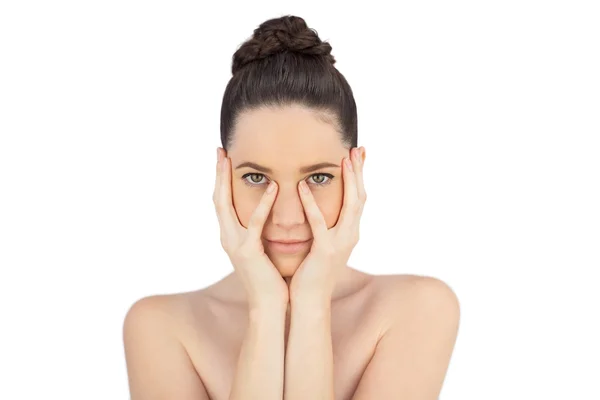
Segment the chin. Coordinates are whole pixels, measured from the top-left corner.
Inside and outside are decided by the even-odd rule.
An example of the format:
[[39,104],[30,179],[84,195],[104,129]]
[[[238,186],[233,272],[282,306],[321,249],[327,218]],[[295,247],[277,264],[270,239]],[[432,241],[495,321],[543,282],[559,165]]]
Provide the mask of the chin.
[[269,255],[269,257],[273,263],[276,268],[284,278],[287,277],[292,277],[300,265],[304,258],[304,255]]

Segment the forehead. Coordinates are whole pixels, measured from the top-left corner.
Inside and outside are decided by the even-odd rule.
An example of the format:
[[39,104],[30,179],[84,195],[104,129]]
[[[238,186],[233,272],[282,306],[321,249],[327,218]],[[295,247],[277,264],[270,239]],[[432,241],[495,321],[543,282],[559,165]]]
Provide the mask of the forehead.
[[335,128],[332,122],[325,121],[314,110],[298,105],[273,108],[262,108],[243,112],[240,116],[235,127],[234,138],[229,154],[231,158],[235,158],[241,161],[251,161],[251,159],[272,160],[279,163],[284,162],[290,163],[312,161],[325,161],[340,162],[347,150],[343,145],[340,134]]

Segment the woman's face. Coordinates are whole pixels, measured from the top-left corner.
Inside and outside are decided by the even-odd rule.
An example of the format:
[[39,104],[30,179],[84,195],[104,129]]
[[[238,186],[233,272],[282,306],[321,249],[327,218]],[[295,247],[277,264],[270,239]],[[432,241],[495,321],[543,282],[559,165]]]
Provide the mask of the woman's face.
[[[283,277],[291,277],[310,250],[310,243],[294,254],[281,252],[266,240],[310,240],[313,235],[298,192],[298,183],[302,180],[306,181],[329,228],[335,225],[340,214],[343,198],[343,184],[341,164],[344,157],[349,157],[349,149],[343,146],[340,135],[331,124],[322,121],[309,109],[295,105],[288,107],[252,110],[241,114],[235,129],[233,144],[226,155],[231,159],[232,175],[232,194],[233,204],[241,224],[246,227],[270,181],[275,181],[278,185],[277,195],[263,229],[262,240],[265,251]],[[310,168],[324,162],[331,165]]]

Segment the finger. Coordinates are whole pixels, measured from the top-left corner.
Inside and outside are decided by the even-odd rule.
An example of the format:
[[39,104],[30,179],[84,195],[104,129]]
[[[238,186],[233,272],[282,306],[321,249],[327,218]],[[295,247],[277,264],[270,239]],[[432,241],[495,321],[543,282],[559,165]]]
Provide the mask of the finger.
[[362,204],[364,204],[366,200],[366,192],[364,187],[363,174],[363,162],[358,148],[356,148],[353,153],[354,153],[353,160],[353,168],[355,173],[355,177],[356,183],[359,202]]
[[264,192],[258,205],[251,216],[248,226],[248,236],[250,240],[256,241],[260,241],[261,239],[263,228],[270,212],[277,192],[277,184],[272,181]]
[[313,233],[314,240],[318,242],[322,241],[324,239],[327,232],[327,227],[326,222],[308,186],[305,181],[301,181],[299,185],[299,191],[302,204]]
[[355,172],[347,165],[352,161],[348,158],[344,158],[343,165],[343,174],[344,186],[343,205],[340,217],[340,222],[337,224],[342,232],[353,227],[355,220],[360,208],[356,183]]
[[220,148],[217,148],[217,158],[215,176],[215,180],[213,196],[213,201],[216,203],[218,199],[219,189],[218,191],[219,185],[220,174],[221,168],[221,160],[222,158]]
[[218,218],[221,225],[228,232],[232,232],[239,223],[236,212],[233,207],[231,189],[231,176],[230,161],[228,157],[222,157],[222,162],[219,174],[219,185],[216,205]]

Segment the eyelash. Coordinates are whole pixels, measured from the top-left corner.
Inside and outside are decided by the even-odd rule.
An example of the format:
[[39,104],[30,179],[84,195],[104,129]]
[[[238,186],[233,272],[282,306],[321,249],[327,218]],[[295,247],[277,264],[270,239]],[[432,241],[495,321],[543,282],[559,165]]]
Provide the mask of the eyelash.
[[[248,176],[257,175],[265,177],[265,175],[260,173],[247,173],[242,176],[242,179],[245,184],[250,187],[257,187],[263,184],[259,183],[251,183],[246,179]],[[330,174],[326,173],[318,173],[310,175],[310,177],[323,175],[321,176],[325,176],[329,179],[324,183],[314,183],[314,185],[319,186],[325,186],[331,183],[334,178],[334,176]]]

